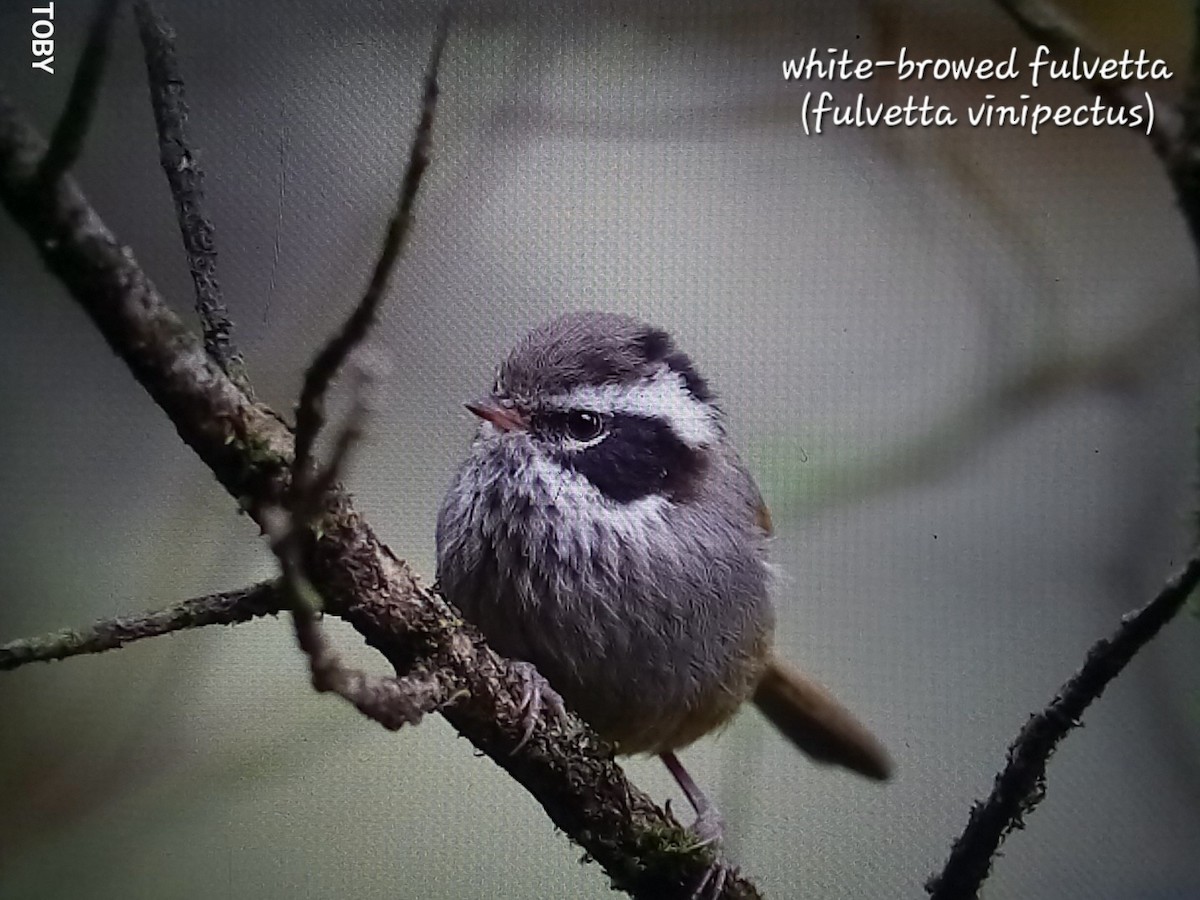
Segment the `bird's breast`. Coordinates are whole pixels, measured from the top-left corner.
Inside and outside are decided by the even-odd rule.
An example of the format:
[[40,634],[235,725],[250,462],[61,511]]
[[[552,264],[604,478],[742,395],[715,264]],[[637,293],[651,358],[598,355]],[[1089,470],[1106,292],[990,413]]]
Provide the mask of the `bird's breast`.
[[439,518],[439,573],[447,595],[503,655],[532,661],[573,709],[629,752],[679,747],[724,722],[754,687],[773,623],[763,559],[732,523],[653,495],[622,504],[601,496],[583,477],[539,456],[496,454],[466,465]]

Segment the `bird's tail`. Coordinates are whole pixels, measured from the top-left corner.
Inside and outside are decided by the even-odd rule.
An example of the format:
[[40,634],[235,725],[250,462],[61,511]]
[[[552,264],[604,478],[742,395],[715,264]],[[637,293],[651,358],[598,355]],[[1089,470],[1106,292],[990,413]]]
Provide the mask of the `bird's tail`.
[[772,657],[753,697],[754,702],[772,724],[804,753],[818,762],[841,765],[874,780],[887,780],[892,773],[893,763],[880,742],[823,688],[777,658]]

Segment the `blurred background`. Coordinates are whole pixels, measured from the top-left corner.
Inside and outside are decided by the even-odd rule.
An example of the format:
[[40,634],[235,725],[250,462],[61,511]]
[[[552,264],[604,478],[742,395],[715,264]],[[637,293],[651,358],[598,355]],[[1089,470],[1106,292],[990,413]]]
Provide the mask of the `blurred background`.
[[[1114,128],[843,130],[806,138],[799,111],[808,89],[898,103],[911,91],[963,109],[994,87],[978,83],[785,84],[780,62],[831,46],[874,58],[1002,56],[1032,47],[989,2],[464,4],[444,59],[434,152],[410,245],[371,343],[376,409],[349,478],[359,507],[396,552],[432,579],[436,506],[475,428],[461,403],[488,388],[496,362],[526,329],[565,310],[588,307],[630,312],[670,328],[712,381],[776,518],[781,647],[871,725],[896,756],[899,777],[884,788],[806,763],[752,710],[682,755],[729,819],[729,855],[774,898],[917,898],[1002,763],[1007,743],[1126,611],[1146,601],[1187,553],[1195,504],[1197,266],[1169,186],[1143,135]],[[510,898],[610,896],[604,876],[555,830],[533,800],[438,718],[393,735],[312,689],[286,619],[150,640],[115,653],[0,674],[0,897],[9,898]],[[362,292],[406,157],[437,6],[372,2],[237,3],[162,2],[174,25],[219,251],[219,277],[259,396],[290,413],[308,359]],[[274,573],[268,550],[4,216],[0,228],[0,642],[243,585]],[[986,891],[989,898],[1200,898],[1200,622],[1185,613],[1128,668],[1051,761],[1046,801],[1007,843]],[[179,311],[190,316],[191,286],[157,149],[137,33],[126,9],[78,176],[92,202]],[[0,9],[0,80],[45,134],[54,123],[80,50],[91,4],[58,2],[54,76],[29,68],[29,9]],[[1188,3],[1072,3],[1102,45],[1187,63]],[[658,761],[632,759],[630,777],[656,797],[687,809]],[[385,669],[347,627],[326,623],[341,650],[371,670]],[[1039,88],[1040,102],[1086,104],[1091,97],[1071,83]]]

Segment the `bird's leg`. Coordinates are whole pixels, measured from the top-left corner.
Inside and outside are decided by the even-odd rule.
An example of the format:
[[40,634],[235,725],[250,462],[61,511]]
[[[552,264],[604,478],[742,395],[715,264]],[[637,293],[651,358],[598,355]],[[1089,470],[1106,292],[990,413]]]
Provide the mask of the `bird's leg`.
[[565,729],[570,725],[563,699],[550,685],[531,663],[524,661],[512,661],[512,666],[517,672],[521,691],[518,705],[522,714],[523,736],[511,752],[515,754],[526,744],[541,716],[544,707],[548,707],[561,727]]
[[[719,845],[724,836],[724,821],[719,811],[698,786],[675,754],[669,751],[660,754],[661,759],[678,784],[696,814],[696,819],[689,829],[698,841],[696,846]],[[693,900],[719,897],[732,868],[718,857],[717,861],[708,869],[692,894]]]
[[660,754],[661,759],[678,784],[696,814],[696,818],[690,829],[697,838],[700,846],[721,842],[724,832],[724,821],[719,811],[698,786],[675,754],[669,751]]

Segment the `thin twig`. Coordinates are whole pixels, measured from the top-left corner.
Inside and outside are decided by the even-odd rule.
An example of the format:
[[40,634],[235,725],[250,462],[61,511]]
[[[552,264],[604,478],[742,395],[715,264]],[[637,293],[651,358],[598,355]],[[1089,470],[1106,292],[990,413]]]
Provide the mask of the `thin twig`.
[[11,670],[30,663],[65,659],[74,656],[99,653],[120,648],[135,641],[206,626],[239,624],[265,615],[275,615],[288,608],[288,598],[277,578],[245,588],[189,599],[165,609],[99,621],[84,631],[65,630],[33,638],[21,639],[0,645],[0,670]]
[[296,449],[292,483],[298,484],[308,477],[313,444],[324,422],[325,398],[330,381],[334,378],[352,350],[362,342],[373,323],[387,287],[392,270],[401,252],[411,225],[413,208],[423,174],[428,164],[432,128],[438,94],[437,76],[452,14],[452,5],[447,3],[439,19],[425,76],[420,118],[415,133],[396,208],[389,222],[384,241],[367,288],[358,304],[341,329],[323,348],[307,371],[296,415]]
[[[1081,26],[1050,3],[1043,0],[994,0],[1032,40],[1045,45],[1059,58],[1069,58],[1077,49],[1084,59],[1102,58],[1106,55],[1098,51]],[[1148,137],[1159,157],[1168,158],[1176,151],[1181,134],[1182,125],[1177,110],[1170,104],[1155,98],[1155,124]],[[1130,80],[1101,78],[1097,76],[1087,80],[1087,88],[1112,107],[1132,107],[1143,103],[1145,97],[1142,89]]]
[[217,256],[213,226],[204,209],[204,173],[196,154],[192,151],[188,128],[189,111],[175,51],[175,32],[148,0],[135,0],[134,9],[143,48],[151,99],[158,133],[161,166],[167,177],[194,287],[195,307],[202,325],[205,350],[244,392],[253,397],[243,358],[232,340],[233,326],[223,300],[217,276]]
[[39,165],[38,180],[44,189],[54,182],[76,162],[80,153],[96,107],[111,44],[111,37],[119,0],[98,0],[89,30],[87,40],[72,81],[67,101],[50,140],[49,146]]
[[345,667],[322,633],[318,617],[323,606],[319,593],[304,574],[300,543],[303,534],[292,514],[279,507],[265,518],[265,529],[280,563],[298,643],[309,661],[312,683],[316,691],[335,693],[352,704],[362,713],[390,730],[397,730],[407,724],[417,725],[424,715],[465,694],[465,686],[450,672],[442,668],[432,672],[421,669],[407,673],[404,677],[371,675],[361,671]]
[[334,441],[334,445],[327,463],[307,482],[305,502],[297,509],[317,510],[321,499],[340,480],[351,451],[363,435],[368,414],[367,393],[373,380],[365,365],[354,365],[351,407]]
[[1088,651],[1083,667],[1065,684],[1044,710],[1032,716],[1009,747],[1006,766],[996,777],[990,797],[972,808],[966,829],[954,845],[943,871],[928,881],[925,889],[933,900],[968,900],[975,897],[988,874],[999,845],[1011,831],[1024,827],[1024,816],[1034,809],[1045,794],[1045,766],[1061,740],[1078,725],[1081,715],[1145,644],[1178,613],[1200,582],[1200,557],[1193,558],[1148,604],[1124,617],[1113,635],[1096,642]]
[[[448,32],[450,7],[446,6],[439,20],[425,77],[420,120],[414,136],[399,198],[367,290],[340,330],[314,359],[307,370],[297,413],[296,445],[291,488],[285,505],[267,512],[267,534],[280,563],[292,602],[293,621],[299,645],[308,657],[315,690],[336,693],[355,705],[360,711],[391,729],[418,722],[423,714],[443,705],[450,697],[453,680],[447,673],[381,678],[344,667],[322,634],[318,617],[324,602],[304,571],[302,549],[325,494],[339,482],[343,465],[362,434],[366,413],[364,394],[367,378],[361,367],[355,384],[352,408],[336,439],[329,463],[314,471],[311,451],[325,423],[325,401],[329,385],[355,348],[364,340],[374,322],[391,273],[403,247],[422,174],[426,168],[437,97],[437,77]],[[455,693],[462,693],[461,685],[455,685]]]

